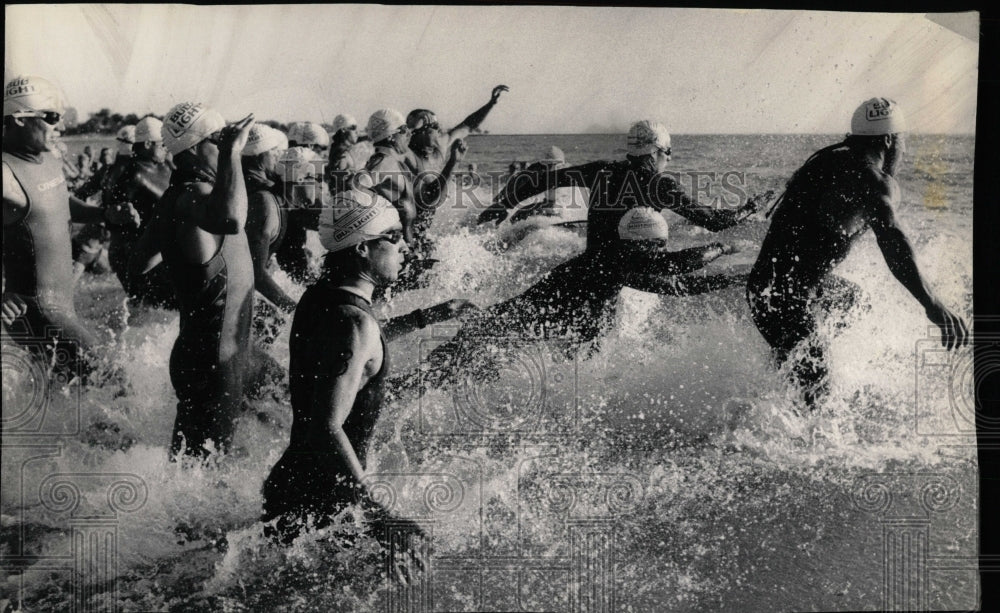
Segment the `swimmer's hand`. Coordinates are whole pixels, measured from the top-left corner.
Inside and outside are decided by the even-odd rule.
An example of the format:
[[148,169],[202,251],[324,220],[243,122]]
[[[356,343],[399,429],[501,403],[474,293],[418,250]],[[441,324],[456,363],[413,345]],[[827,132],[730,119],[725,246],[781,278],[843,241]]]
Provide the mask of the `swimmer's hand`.
[[14,321],[27,313],[27,305],[20,295],[13,293],[5,293],[2,299],[2,322],[9,326],[13,325]]
[[463,299],[452,299],[423,310],[426,323],[431,324],[448,320],[480,311],[478,307],[470,301]]
[[220,130],[219,142],[218,146],[221,152],[241,153],[246,145],[250,130],[255,120],[254,115],[251,113],[246,117],[232,124],[226,126]]
[[463,139],[457,139],[451,144],[450,153],[456,163],[464,158],[464,154],[468,151],[468,147]]
[[141,220],[141,216],[131,202],[120,202],[107,207],[104,214],[107,221],[111,224],[117,226],[125,226],[134,229],[140,228]]
[[964,320],[939,303],[936,302],[925,310],[929,320],[940,328],[942,335],[941,339],[942,345],[948,350],[968,345],[970,333]]
[[740,210],[742,214],[740,218],[745,219],[765,206],[773,200],[775,195],[774,190],[769,190],[761,194],[757,194],[752,197],[742,206]]
[[509,88],[505,85],[498,85],[492,90],[491,97],[491,103],[495,104],[498,100],[501,93],[509,91]]
[[508,212],[506,208],[493,202],[487,209],[482,212],[478,218],[477,224],[481,224],[490,221],[495,221],[497,226],[507,218]]

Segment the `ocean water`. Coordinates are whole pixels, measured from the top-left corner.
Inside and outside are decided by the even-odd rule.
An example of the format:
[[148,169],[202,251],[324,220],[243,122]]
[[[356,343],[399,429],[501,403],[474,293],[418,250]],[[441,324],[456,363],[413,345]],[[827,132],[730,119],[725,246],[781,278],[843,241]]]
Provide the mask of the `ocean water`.
[[[917,302],[894,280],[869,233],[836,272],[864,289],[869,307],[846,314],[820,331],[830,344],[832,393],[820,410],[806,416],[750,320],[740,287],[683,299],[624,290],[614,325],[595,355],[568,362],[547,346],[531,345],[494,383],[400,399],[384,409],[368,458],[382,498],[434,535],[430,571],[405,589],[386,578],[381,550],[367,537],[347,548],[338,536],[353,529],[349,517],[282,550],[262,539],[260,486],[287,443],[290,409],[280,386],[250,403],[238,426],[235,452],[212,467],[184,468],[165,460],[176,402],[166,368],[177,327],[176,313],[129,309],[113,275],[84,277],[77,295],[78,311],[107,342],[108,366],[125,369],[132,389],[49,381],[5,340],[3,347],[3,456],[0,504],[0,599],[23,599],[25,611],[105,610],[132,611],[741,611],[971,609],[977,601],[977,474],[972,406],[972,349],[945,355]],[[467,159],[485,179],[477,188],[456,188],[435,216],[438,264],[427,287],[393,296],[386,317],[460,296],[484,307],[517,294],[584,247],[583,235],[574,229],[474,226],[477,208],[488,203],[510,161],[538,159],[550,144],[563,148],[570,163],[622,157],[624,138],[610,135],[488,136],[471,137]],[[903,196],[897,215],[914,247],[922,273],[941,300],[968,319],[972,311],[972,137],[914,135],[899,180]],[[808,155],[838,137],[810,135],[675,135],[671,168],[710,197],[778,190]],[[711,272],[746,270],[768,226],[763,216],[715,235],[667,214],[677,249],[717,240],[735,243],[741,251],[711,264]],[[446,323],[405,336],[391,346],[394,369],[417,367],[429,348],[455,331]],[[288,363],[286,326],[271,352],[284,366]],[[294,298],[303,292],[279,272],[278,279]]]

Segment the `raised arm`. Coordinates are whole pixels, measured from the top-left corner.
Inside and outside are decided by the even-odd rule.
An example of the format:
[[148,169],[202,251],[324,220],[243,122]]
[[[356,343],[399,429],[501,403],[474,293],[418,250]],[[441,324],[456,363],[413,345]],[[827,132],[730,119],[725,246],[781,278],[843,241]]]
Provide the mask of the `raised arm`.
[[427,209],[436,207],[446,193],[446,189],[457,163],[462,160],[467,150],[467,146],[461,138],[452,142],[445,165],[440,172],[427,172],[416,174],[417,184],[415,191],[418,208]]
[[227,235],[236,234],[244,229],[247,215],[247,197],[241,163],[242,151],[254,120],[252,114],[238,122],[222,129],[219,145],[219,155],[215,184],[207,198],[181,198],[178,202],[179,216],[193,223],[206,232],[216,235]]
[[872,176],[864,209],[867,220],[874,232],[879,247],[892,274],[924,308],[928,318],[942,330],[942,343],[948,350],[967,344],[970,336],[965,322],[939,302],[925,282],[917,267],[912,247],[895,219],[893,207],[899,200],[899,188],[892,176]]
[[501,93],[509,91],[508,87],[504,85],[498,85],[492,91],[490,101],[475,111],[447,133],[449,144],[456,139],[464,138],[474,129],[478,128],[488,115],[497,102]]
[[249,209],[246,230],[254,272],[254,287],[262,296],[284,312],[289,313],[293,312],[297,303],[288,296],[271,276],[267,266],[269,258],[269,245],[280,230],[279,212],[276,198],[270,193],[258,192],[249,198]]

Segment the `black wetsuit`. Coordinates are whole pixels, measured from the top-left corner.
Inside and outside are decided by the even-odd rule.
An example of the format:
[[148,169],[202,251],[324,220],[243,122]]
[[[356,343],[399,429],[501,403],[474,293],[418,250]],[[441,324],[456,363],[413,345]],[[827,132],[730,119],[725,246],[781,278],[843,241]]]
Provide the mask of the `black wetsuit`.
[[355,171],[353,159],[350,154],[352,146],[347,140],[340,141],[335,139],[330,150],[329,162],[326,169],[326,180],[331,196],[335,195],[350,188],[350,181]]
[[[262,172],[245,170],[244,174],[249,204],[250,214],[259,209],[265,209],[276,215],[279,223],[278,233],[269,241],[267,255],[268,261],[275,255],[283,243],[287,228],[287,211],[281,204],[281,196],[273,182],[267,179]],[[266,300],[256,301],[253,322],[253,335],[263,346],[271,346],[279,333],[284,319],[279,311]]]
[[[363,489],[356,483],[348,465],[338,452],[325,422],[327,415],[318,414],[314,404],[327,402],[337,378],[345,372],[351,354],[344,344],[353,324],[343,312],[346,304],[355,307],[374,317],[369,304],[358,296],[337,287],[329,279],[324,278],[306,290],[296,309],[291,331],[289,380],[293,413],[293,422],[289,445],[263,485],[264,508],[263,521],[278,519],[272,534],[287,542],[297,535],[309,515],[316,526],[322,527],[347,504],[367,501]],[[389,369],[389,352],[384,334],[381,339],[384,356],[380,370],[359,390],[343,428],[361,464],[365,465],[367,446],[381,410],[384,382]]]
[[56,369],[67,375],[87,374],[97,338],[81,323],[76,313],[73,300],[74,288],[71,251],[69,197],[60,159],[48,152],[33,156],[3,151],[2,161],[10,168],[28,203],[18,222],[3,225],[3,263],[6,281],[5,291],[22,295],[28,311],[7,329],[12,339],[46,358],[53,355],[53,341],[56,341],[55,362]]
[[214,177],[178,170],[172,175],[170,186],[160,202],[160,212],[167,231],[161,239],[162,251],[180,306],[180,331],[170,356],[170,375],[178,400],[171,450],[176,455],[184,444],[188,455],[205,455],[204,445],[210,438],[217,449],[227,449],[231,443],[235,427],[235,420],[241,406],[248,360],[254,285],[252,263],[245,232],[223,236],[221,246],[213,257],[204,264],[190,263],[177,245],[176,228],[180,222],[176,210],[177,201],[186,187],[196,182],[214,183]]
[[109,263],[130,298],[145,304],[170,309],[177,309],[177,299],[164,263],[157,264],[154,268],[133,279],[129,277],[129,261],[140,238],[155,214],[159,196],[144,184],[152,178],[163,181],[169,181],[171,170],[166,164],[130,157],[118,176],[118,180],[105,191],[104,206],[112,206],[119,203],[128,202],[132,204],[140,216],[140,224],[138,228],[111,225],[111,239],[109,251]]

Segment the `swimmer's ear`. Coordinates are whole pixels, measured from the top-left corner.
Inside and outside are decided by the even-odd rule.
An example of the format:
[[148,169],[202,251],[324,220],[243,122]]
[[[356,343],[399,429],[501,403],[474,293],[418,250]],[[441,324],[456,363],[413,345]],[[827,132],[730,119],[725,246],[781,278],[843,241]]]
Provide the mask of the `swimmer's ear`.
[[891,134],[887,134],[883,136],[883,142],[886,150],[890,149],[892,147],[893,141],[893,137]]

